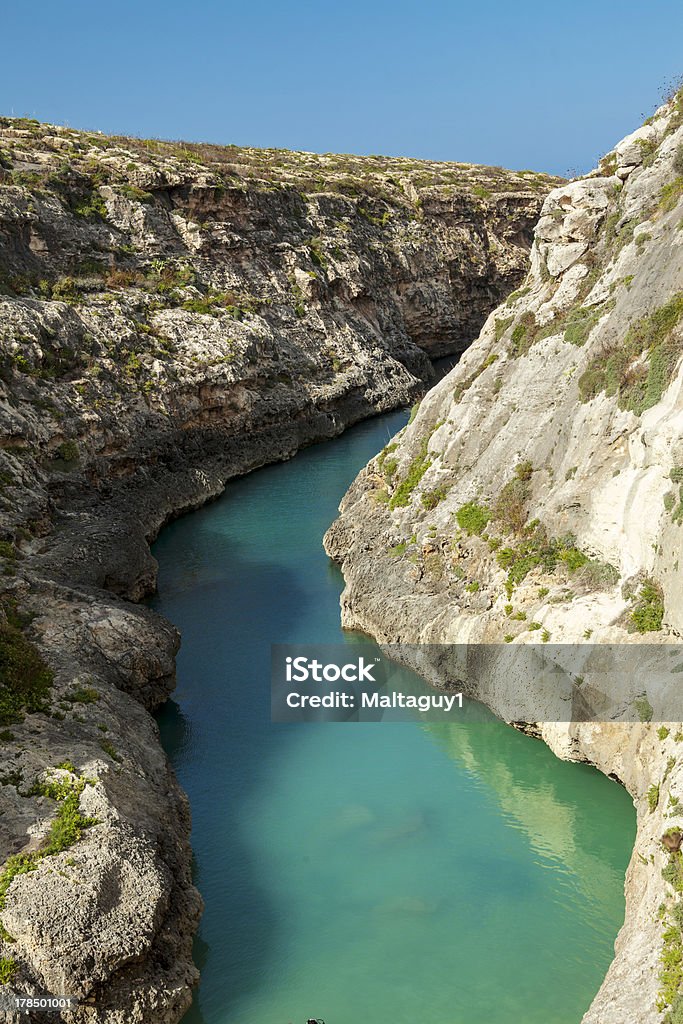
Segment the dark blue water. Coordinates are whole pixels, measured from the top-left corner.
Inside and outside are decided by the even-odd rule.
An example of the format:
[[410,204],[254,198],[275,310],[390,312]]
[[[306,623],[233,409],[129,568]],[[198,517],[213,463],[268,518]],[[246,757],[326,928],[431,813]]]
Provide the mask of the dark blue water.
[[270,724],[270,643],[341,641],[338,600],[343,580],[322,551],[321,540],[342,495],[359,469],[407,419],[403,412],[358,425],[339,439],[303,451],[291,462],[266,468],[230,484],[221,500],[168,526],[154,548],[161,567],[157,608],[183,630],[176,696],[160,716],[163,741],[192,804],[197,883],[207,904],[195,953],[203,979],[187,1024],[299,1024],[314,1015],[332,1024],[356,1024],[365,1019],[394,1024],[576,1024],[589,1004],[612,957],[614,939],[624,916],[623,878],[635,831],[635,815],[626,792],[591,769],[560,762],[540,743],[514,732],[472,706],[457,725],[365,724],[274,725]]

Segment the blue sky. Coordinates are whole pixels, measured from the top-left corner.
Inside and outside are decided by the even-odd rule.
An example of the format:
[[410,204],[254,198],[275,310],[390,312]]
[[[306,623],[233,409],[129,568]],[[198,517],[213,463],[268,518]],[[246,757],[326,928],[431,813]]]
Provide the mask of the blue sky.
[[624,3],[577,0],[564,5],[532,0],[475,2],[355,0],[292,4],[282,0],[197,0],[193,5],[175,0],[120,0],[115,4],[38,0],[7,5],[3,13],[3,53],[0,65],[0,113],[32,116],[77,127],[145,136],[325,151],[386,154],[489,163],[561,173],[584,171],[656,106],[666,81],[683,72],[683,5],[672,0]]

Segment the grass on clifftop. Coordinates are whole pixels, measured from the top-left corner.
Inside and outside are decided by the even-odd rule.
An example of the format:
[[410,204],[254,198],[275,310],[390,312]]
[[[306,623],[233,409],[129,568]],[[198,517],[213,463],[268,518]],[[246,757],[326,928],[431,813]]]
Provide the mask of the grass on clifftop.
[[[68,165],[89,177],[93,185],[83,182],[73,211],[89,220],[107,216],[96,187],[115,180],[127,199],[147,204],[155,200],[152,192],[140,188],[121,173],[135,164],[172,167],[174,175],[183,170],[195,173],[200,168],[215,175],[215,188],[241,188],[245,180],[262,190],[271,191],[290,186],[307,193],[335,192],[353,198],[369,197],[413,207],[415,190],[436,189],[447,195],[461,192],[483,202],[496,194],[510,192],[546,192],[564,179],[529,170],[511,171],[500,167],[376,155],[324,154],[289,150],[105,135],[45,124],[32,119],[0,117],[0,178],[7,184],[41,188]],[[388,211],[364,208],[362,214],[373,224],[383,228],[391,217]],[[31,157],[37,150],[44,156],[40,162]],[[57,152],[52,141],[57,136],[60,143]]]

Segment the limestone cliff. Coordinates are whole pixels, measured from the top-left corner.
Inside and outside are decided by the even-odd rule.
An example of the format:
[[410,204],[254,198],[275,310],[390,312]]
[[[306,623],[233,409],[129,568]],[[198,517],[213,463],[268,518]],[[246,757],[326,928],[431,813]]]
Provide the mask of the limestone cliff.
[[[413,420],[356,479],[326,540],[327,551],[341,564],[347,582],[341,605],[345,625],[367,630],[381,641],[527,643],[677,642],[683,630],[683,567],[679,566],[683,502],[683,90],[602,160],[597,171],[549,193],[536,229],[529,273],[522,287],[493,312],[457,367],[424,398]],[[683,729],[645,724],[653,709],[635,690],[635,724],[543,725],[538,731],[560,756],[589,761],[627,785],[638,810],[638,838],[627,878],[627,915],[608,977],[585,1018],[586,1024],[647,1024],[681,1020],[680,970],[682,884],[678,803],[683,789]],[[505,683],[492,675],[477,694],[510,721]],[[643,679],[624,684],[647,687]]]
[[0,981],[21,992],[47,991],[78,996],[82,1006],[62,1016],[68,1021],[176,1022],[187,1006],[196,977],[190,950],[201,907],[190,877],[189,811],[163,755],[150,712],[172,692],[178,635],[164,620],[131,603],[154,590],[156,568],[147,544],[167,519],[218,494],[229,477],[293,453],[302,445],[339,432],[352,421],[415,398],[431,379],[430,356],[462,350],[495,304],[523,276],[540,203],[555,182],[535,173],[408,160],[322,156],[113,138],[20,120],[1,119],[0,124],[0,735]]

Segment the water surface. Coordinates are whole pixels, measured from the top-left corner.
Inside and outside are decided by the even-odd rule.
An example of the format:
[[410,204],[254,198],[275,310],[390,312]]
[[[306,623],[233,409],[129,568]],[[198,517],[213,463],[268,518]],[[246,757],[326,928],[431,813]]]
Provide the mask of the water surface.
[[354,1024],[369,1019],[387,1024],[577,1024],[602,981],[624,913],[623,878],[635,832],[634,810],[625,791],[590,768],[559,762],[545,746],[495,721],[473,704],[455,725],[361,724],[271,725],[269,684],[271,642],[340,643],[339,608],[341,577],[322,551],[321,538],[354,474],[407,419],[403,412],[366,422],[336,439],[229,484],[222,499],[168,526],[153,549],[161,568],[157,608],[183,630],[176,695],[159,716],[163,741],[192,804],[197,883],[207,903],[195,954],[203,979],[186,1024],[302,1024],[310,1015],[334,1024]]

